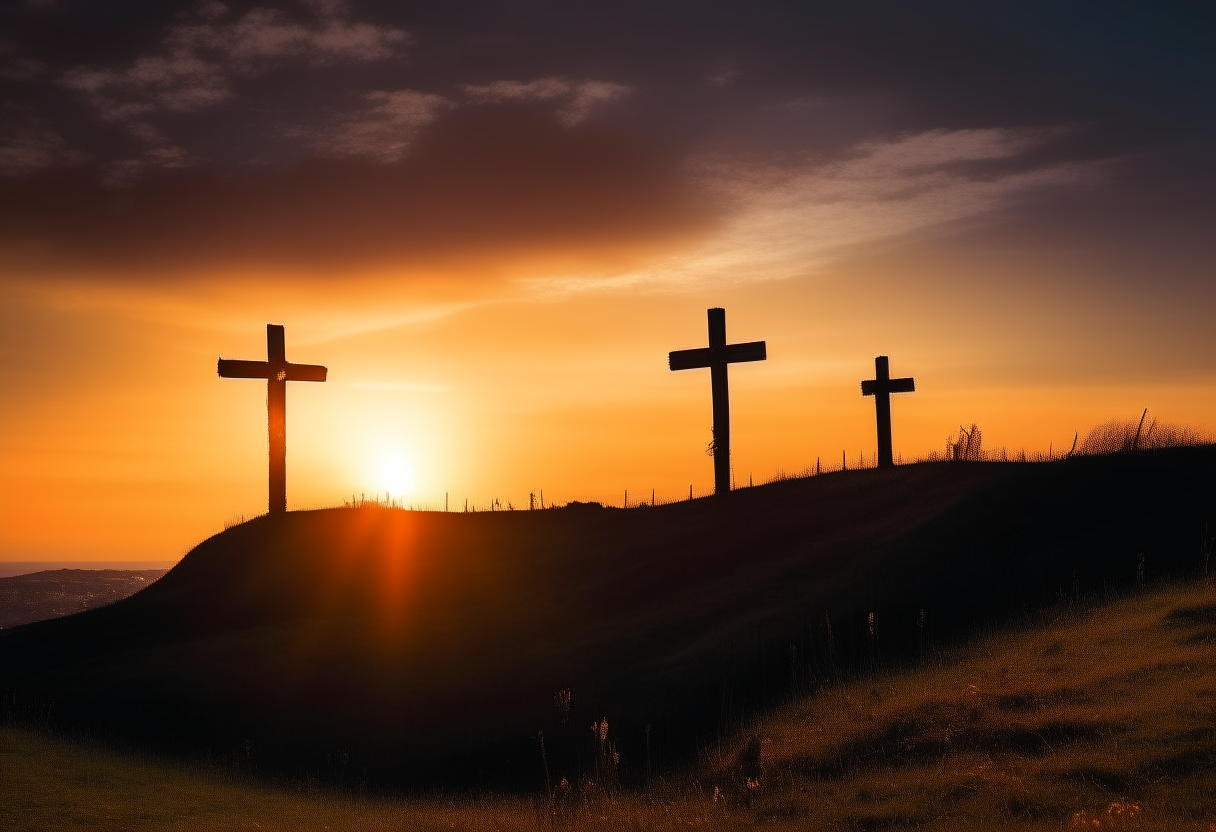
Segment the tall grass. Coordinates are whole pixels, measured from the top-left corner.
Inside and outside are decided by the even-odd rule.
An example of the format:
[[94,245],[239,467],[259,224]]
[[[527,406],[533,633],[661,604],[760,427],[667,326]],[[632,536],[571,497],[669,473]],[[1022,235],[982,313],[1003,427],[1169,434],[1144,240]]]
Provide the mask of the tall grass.
[[1183,425],[1159,422],[1156,418],[1150,418],[1147,408],[1138,420],[1112,420],[1099,425],[1090,430],[1078,445],[1076,453],[1083,455],[1097,455],[1131,453],[1138,451],[1178,447],[1199,446],[1213,443],[1213,437],[1205,432]]

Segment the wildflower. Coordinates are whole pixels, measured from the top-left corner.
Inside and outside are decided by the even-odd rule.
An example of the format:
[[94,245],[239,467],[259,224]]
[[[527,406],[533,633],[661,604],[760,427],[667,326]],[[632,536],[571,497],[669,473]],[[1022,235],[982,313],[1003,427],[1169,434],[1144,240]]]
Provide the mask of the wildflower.
[[[1089,828],[1091,825],[1091,820],[1087,811],[1081,810],[1074,813],[1071,818],[1073,828]],[[1093,818],[1092,824],[1096,826],[1099,825],[1098,818]]]

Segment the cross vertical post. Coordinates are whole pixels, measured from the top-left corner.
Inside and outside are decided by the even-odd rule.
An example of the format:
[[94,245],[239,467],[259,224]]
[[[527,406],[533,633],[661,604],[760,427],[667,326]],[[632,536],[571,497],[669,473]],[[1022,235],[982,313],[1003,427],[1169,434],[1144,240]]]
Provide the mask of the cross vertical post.
[[[715,494],[725,493],[730,490],[730,424],[727,362],[723,360],[716,360],[710,364],[712,404]],[[725,309],[711,307],[708,311],[708,333],[710,349],[720,351],[726,347],[725,321]]]
[[889,372],[889,360],[887,356],[876,356],[875,361],[875,379],[862,381],[861,389],[863,396],[873,395],[875,399],[877,430],[878,454],[877,464],[879,468],[889,468],[894,467],[890,399],[890,393],[915,392],[914,378],[891,379]]
[[219,359],[217,366],[218,376],[226,378],[244,378],[265,379],[267,383],[267,405],[269,450],[268,509],[270,513],[286,512],[286,381],[325,382],[327,377],[327,368],[319,365],[291,364],[285,359],[285,331],[282,325],[267,324],[267,362],[256,361]]
[[[278,369],[268,379],[267,394],[269,447],[269,512],[286,512],[286,373]],[[267,363],[273,368],[281,368],[286,364],[285,353],[285,332],[283,326],[267,325]]]
[[672,371],[708,367],[711,371],[711,382],[713,425],[713,449],[716,495],[726,495],[731,489],[730,466],[730,429],[729,418],[728,363],[766,360],[766,343],[762,341],[729,345],[726,341],[725,312],[723,308],[707,309],[709,347],[669,352],[669,366]]

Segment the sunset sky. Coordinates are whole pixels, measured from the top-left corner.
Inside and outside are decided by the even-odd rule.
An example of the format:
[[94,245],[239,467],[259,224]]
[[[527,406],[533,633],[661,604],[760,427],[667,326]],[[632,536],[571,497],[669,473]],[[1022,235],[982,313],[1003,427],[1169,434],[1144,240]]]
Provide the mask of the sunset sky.
[[667,370],[667,351],[706,345],[706,307],[725,306],[729,341],[767,340],[769,360],[730,368],[735,482],[874,454],[874,405],[858,391],[880,353],[918,389],[893,401],[895,451],[906,460],[941,450],[960,424],[979,423],[987,446],[1057,451],[1098,423],[1142,413],[1216,433],[1216,15],[1210,4],[908,3],[342,3],[177,3],[26,0],[0,10],[0,358],[6,370],[0,421],[0,561],[174,560],[229,521],[266,511],[266,384],[217,378],[216,358],[265,359],[265,324],[285,324],[288,360],[328,366],[327,383],[288,385],[288,508],[327,507],[364,492],[432,506],[527,505],[530,491],[554,500],[674,499],[711,490],[709,372]]

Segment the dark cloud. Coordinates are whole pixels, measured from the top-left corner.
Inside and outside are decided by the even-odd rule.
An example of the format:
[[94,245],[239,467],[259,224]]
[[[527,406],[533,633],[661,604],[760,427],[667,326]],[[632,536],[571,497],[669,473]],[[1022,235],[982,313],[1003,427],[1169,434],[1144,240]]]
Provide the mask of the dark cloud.
[[[1214,7],[1191,3],[983,4],[957,2],[739,3],[362,2],[94,3],[68,0],[54,4],[12,4],[0,13],[0,90],[12,119],[0,140],[6,245],[80,262],[92,257],[112,266],[182,257],[201,263],[246,256],[277,263],[392,258],[452,247],[522,245],[560,239],[631,239],[636,229],[685,228],[690,188],[679,183],[689,157],[711,151],[751,160],[765,155],[805,172],[807,156],[845,159],[878,142],[941,131],[1030,130],[1044,139],[1022,161],[1045,166],[1119,159],[1131,187],[1148,187],[1153,168],[1138,162],[1216,139],[1216,50],[1211,49]],[[1193,174],[1215,186],[1210,165]]]
[[46,170],[41,175],[0,181],[0,221],[9,263],[40,271],[88,269],[121,277],[165,278],[180,274],[246,265],[330,274],[376,265],[474,260],[484,255],[578,248],[629,247],[705,230],[715,217],[700,194],[679,177],[671,151],[645,145],[619,131],[564,128],[545,111],[514,107],[449,112],[421,136],[411,153],[391,165],[360,159],[308,161],[282,168],[232,174],[209,167],[151,171],[120,188],[107,186],[94,166]]

